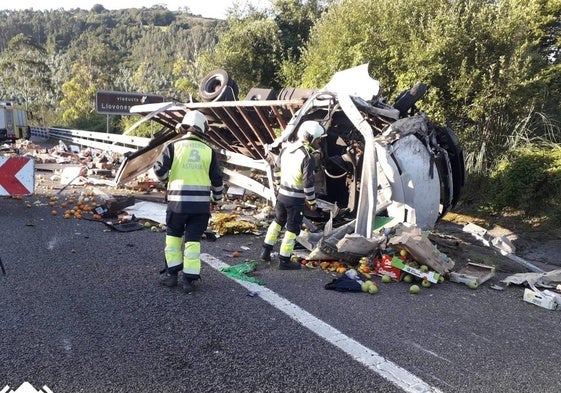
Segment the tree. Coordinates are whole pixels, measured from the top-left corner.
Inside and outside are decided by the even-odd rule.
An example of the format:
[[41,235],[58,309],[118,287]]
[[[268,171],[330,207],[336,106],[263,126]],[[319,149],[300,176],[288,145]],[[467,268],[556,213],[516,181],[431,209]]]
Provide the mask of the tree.
[[44,48],[28,37],[22,34],[18,34],[9,41],[8,49],[2,53],[0,61],[0,89],[3,98],[13,100],[20,104],[24,105],[31,121],[43,120],[38,118],[38,114],[42,113],[42,110],[47,104],[43,97],[46,92],[51,92],[50,76],[51,72],[47,64],[47,54]]
[[238,84],[240,92],[247,92],[252,86],[261,86],[280,87],[275,75],[279,66],[282,49],[278,27],[275,22],[259,12],[256,12],[244,19],[238,19],[231,16],[227,19],[227,27],[216,46],[209,52],[202,55],[203,68],[208,72],[217,68],[222,68],[229,72]]
[[214,68],[224,68],[232,75],[238,84],[241,91],[247,92],[253,86],[279,88],[295,79],[292,75],[297,72],[292,66],[299,60],[302,48],[306,43],[311,27],[322,12],[325,1],[309,0],[274,0],[272,10],[258,10],[248,5],[244,9],[238,5],[231,9],[220,35],[220,40],[210,53],[204,53],[202,62],[207,72]]

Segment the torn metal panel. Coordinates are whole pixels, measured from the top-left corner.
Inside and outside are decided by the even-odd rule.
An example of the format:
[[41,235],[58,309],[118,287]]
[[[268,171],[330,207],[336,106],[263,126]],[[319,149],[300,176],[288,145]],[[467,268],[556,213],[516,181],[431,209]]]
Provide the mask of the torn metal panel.
[[440,195],[440,177],[434,166],[433,158],[430,152],[420,140],[415,135],[408,135],[397,140],[388,147],[388,153],[393,160],[399,171],[397,181],[401,183],[400,189],[403,190],[403,200],[396,202],[403,203],[405,216],[401,218],[404,222],[414,223],[422,229],[431,228],[438,219],[440,199],[434,197]]

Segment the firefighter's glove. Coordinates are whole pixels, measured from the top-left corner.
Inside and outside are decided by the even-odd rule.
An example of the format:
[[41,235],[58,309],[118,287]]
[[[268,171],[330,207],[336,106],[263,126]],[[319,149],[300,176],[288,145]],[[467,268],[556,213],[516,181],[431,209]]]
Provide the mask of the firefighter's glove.
[[307,208],[311,211],[316,211],[317,209],[317,204],[314,200],[313,204],[308,201],[305,202]]
[[212,199],[211,202],[211,210],[212,212],[217,211],[219,211],[221,207],[222,203],[222,199],[216,200]]

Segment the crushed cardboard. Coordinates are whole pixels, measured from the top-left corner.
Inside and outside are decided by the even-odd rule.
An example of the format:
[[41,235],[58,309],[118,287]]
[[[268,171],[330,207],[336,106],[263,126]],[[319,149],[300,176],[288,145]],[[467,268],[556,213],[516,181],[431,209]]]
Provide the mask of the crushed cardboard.
[[529,289],[531,288],[525,288],[523,296],[523,300],[526,302],[531,303],[540,307],[550,310],[555,310],[559,309],[559,305],[556,301],[555,297],[547,295],[535,288]]
[[450,281],[458,283],[462,283],[467,284],[471,282],[475,282],[479,285],[487,281],[494,276],[495,272],[495,267],[471,262],[468,262],[466,266],[456,272],[451,272],[450,277]]
[[441,274],[450,272],[455,265],[454,261],[438,250],[422,232],[421,229],[415,226],[400,223],[393,228],[394,235],[389,238],[388,245],[395,249],[402,250],[406,250],[419,264],[425,264],[437,272]]
[[518,273],[507,277],[500,282],[502,282],[508,285],[512,284],[519,285],[532,285],[538,287],[551,288],[555,288],[557,284],[561,283],[561,269],[556,269],[551,271],[543,273]]

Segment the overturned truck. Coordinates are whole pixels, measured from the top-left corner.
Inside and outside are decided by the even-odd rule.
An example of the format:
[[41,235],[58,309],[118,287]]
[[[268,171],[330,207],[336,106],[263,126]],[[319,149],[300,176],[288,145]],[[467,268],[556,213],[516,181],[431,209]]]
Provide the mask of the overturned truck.
[[426,87],[420,83],[403,93],[392,106],[383,100],[379,83],[368,75],[368,64],[335,73],[328,85],[320,89],[284,89],[277,93],[267,89],[251,89],[245,100],[238,100],[238,87],[225,71],[218,70],[210,74],[201,82],[200,95],[206,102],[149,104],[132,107],[130,111],[143,117],[127,133],[145,121],[153,121],[162,126],[149,145],[125,157],[115,179],[118,184],[124,184],[150,169],[165,144],[181,136],[174,130],[187,111],[198,110],[206,115],[210,128],[206,138],[219,149],[227,184],[239,186],[274,203],[276,194],[271,165],[285,143],[293,139],[300,123],[315,119],[326,128],[326,136],[320,141],[316,175],[316,193],[319,199],[320,215],[345,217],[344,222],[352,222],[355,234],[371,238],[378,217],[415,225],[422,229],[429,229],[458,202],[464,183],[464,156],[459,141],[451,128],[434,124],[415,104],[426,93]]

